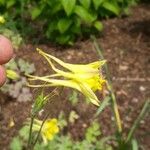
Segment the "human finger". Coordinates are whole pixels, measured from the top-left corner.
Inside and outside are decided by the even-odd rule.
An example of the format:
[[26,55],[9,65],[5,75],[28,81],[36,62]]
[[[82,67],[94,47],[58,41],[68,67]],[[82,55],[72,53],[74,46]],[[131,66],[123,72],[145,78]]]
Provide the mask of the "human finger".
[[6,77],[6,72],[4,67],[0,65],[0,87],[5,83]]
[[13,54],[13,47],[10,41],[10,40],[5,37],[1,35],[0,36],[0,64],[3,64],[7,62],[12,58]]

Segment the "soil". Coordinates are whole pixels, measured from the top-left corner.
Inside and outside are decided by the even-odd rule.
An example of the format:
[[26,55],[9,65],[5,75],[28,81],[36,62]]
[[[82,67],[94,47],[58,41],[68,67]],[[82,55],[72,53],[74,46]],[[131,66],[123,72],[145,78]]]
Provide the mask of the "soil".
[[[122,18],[116,18],[103,21],[105,29],[97,40],[103,52],[104,56],[108,63],[113,84],[121,116],[124,129],[126,135],[128,130],[130,129],[134,121],[138,115],[144,103],[150,96],[150,10],[150,5],[146,5],[142,4],[133,8],[130,16]],[[91,40],[85,40],[83,41],[78,41],[72,48],[62,48],[54,46],[41,44],[37,45],[27,44],[19,49],[16,53],[16,58],[22,57],[30,62],[34,62],[36,67],[36,74],[41,75],[48,74],[49,70],[48,66],[45,60],[35,51],[36,47],[42,48],[49,53],[67,62],[74,63],[88,63],[99,59],[99,58]],[[32,102],[20,103],[15,100],[1,94],[0,101],[0,150],[6,150],[13,136],[15,136],[25,120],[29,115]],[[63,94],[51,102],[46,108],[44,112],[50,111],[50,117],[57,117],[60,111],[64,111],[67,118],[70,110],[75,110],[80,117],[74,124],[70,124],[66,130],[67,131],[71,132],[73,139],[78,140],[83,138],[85,129],[91,122],[96,111],[96,107],[90,104],[86,104],[82,96],[81,99],[76,106],[72,106],[68,100],[69,90],[65,88]],[[142,120],[138,129],[135,135],[138,141],[145,150],[149,150],[150,148],[149,124],[150,120],[148,115]],[[110,108],[105,109],[99,117],[103,135],[108,135],[115,132],[114,125],[111,121],[113,120]],[[10,128],[10,122],[13,117],[15,125]],[[34,96],[38,91],[33,90]]]

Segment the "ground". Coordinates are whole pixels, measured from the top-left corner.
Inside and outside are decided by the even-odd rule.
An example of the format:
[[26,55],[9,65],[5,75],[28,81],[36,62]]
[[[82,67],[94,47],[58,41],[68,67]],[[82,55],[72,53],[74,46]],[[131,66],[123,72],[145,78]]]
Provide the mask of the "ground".
[[[139,113],[144,103],[150,95],[150,32],[150,5],[140,5],[133,8],[129,17],[110,19],[103,21],[105,29],[102,34],[97,39],[100,46],[108,63],[118,104],[122,119],[125,133],[129,130],[135,119]],[[49,53],[60,58],[66,62],[75,63],[87,63],[100,59],[94,49],[93,44],[91,40],[85,40],[83,41],[78,41],[72,48],[62,48],[50,45],[52,44],[46,45],[42,44],[36,45],[27,44],[21,47],[16,53],[16,57],[22,57],[30,62],[34,62],[37,70],[36,74],[40,75],[47,74],[49,69],[46,62],[35,50],[36,47],[42,48]],[[8,145],[13,136],[17,134],[18,129],[21,127],[23,122],[29,115],[32,102],[19,103],[1,94],[0,101],[0,149],[4,150],[8,149]],[[59,114],[60,110],[64,110],[67,115],[70,110],[75,110],[80,117],[75,124],[70,125],[66,130],[68,130],[72,133],[72,137],[76,140],[83,138],[85,127],[89,125],[92,120],[93,116],[96,111],[96,107],[91,105],[86,105],[84,101],[80,100],[77,106],[72,106],[68,101],[68,91],[66,88],[60,99],[60,96],[54,100],[47,106],[46,111],[50,110],[50,117],[55,117]],[[146,150],[150,149],[150,145],[149,140],[150,140],[148,123],[150,122],[150,118],[147,117],[141,123],[136,133],[136,138]],[[108,135],[114,132],[112,123],[110,123],[113,118],[109,115],[113,114],[109,108],[103,112],[99,118],[99,121],[102,127],[102,131],[104,135]],[[15,123],[14,127],[10,128],[9,123],[11,118],[13,118]],[[33,90],[33,94],[35,95],[35,90]]]

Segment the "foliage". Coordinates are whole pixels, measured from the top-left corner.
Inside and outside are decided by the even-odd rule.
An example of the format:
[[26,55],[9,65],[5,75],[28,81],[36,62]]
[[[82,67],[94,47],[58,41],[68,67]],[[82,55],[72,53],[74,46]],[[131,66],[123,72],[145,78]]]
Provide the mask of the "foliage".
[[67,127],[68,124],[66,120],[65,115],[63,111],[61,111],[58,117],[59,123],[58,121],[59,127],[62,131],[65,127]]
[[[99,141],[98,138],[101,134],[99,125],[97,122],[93,122],[89,128],[87,128],[84,139],[80,141],[73,141],[70,136],[69,134],[65,135],[63,135],[59,134],[55,136],[53,140],[49,141],[46,146],[40,139],[39,139],[37,143],[34,148],[36,150],[74,150],[84,150],[82,149],[91,150],[112,150],[112,147],[106,143],[109,141],[109,137],[102,138],[101,137]],[[27,141],[28,137],[29,130],[29,126],[25,126],[19,131],[19,135],[16,137],[14,137],[10,145],[10,149],[13,150],[18,149],[16,150],[21,150],[25,145]]]
[[87,141],[91,143],[97,142],[96,141],[98,136],[101,135],[100,128],[99,124],[97,122],[93,122],[91,126],[91,127],[88,128],[86,133],[85,136]]
[[78,118],[79,120],[79,115],[74,111],[72,110],[69,115],[69,122],[73,124]]
[[50,96],[44,96],[44,92],[43,91],[37,96],[32,108],[31,115],[34,116],[40,112],[43,108],[46,103],[48,102],[48,97]]
[[19,30],[20,33],[24,34],[28,30],[29,22],[27,22],[27,20],[29,17],[29,12],[28,14],[30,7],[29,9],[30,4],[30,0],[0,0],[0,13],[4,15],[6,19],[6,24],[7,28],[13,31]]
[[69,96],[68,100],[70,101],[73,106],[75,106],[78,102],[78,94],[74,89]]
[[[95,34],[99,31],[102,31],[103,27],[102,23],[100,19],[114,16],[118,16],[124,13],[128,14],[128,7],[137,1],[135,0],[52,0],[38,0],[40,1],[32,0],[10,0],[4,1],[6,0],[0,0],[0,9],[2,14],[9,20],[13,20],[16,27],[18,29],[23,33],[28,35],[30,31],[34,32],[39,33],[39,29],[43,31],[44,28],[44,33],[46,37],[52,41],[57,43],[62,44],[72,45],[77,38],[77,37],[88,36],[91,34]],[[31,26],[26,24],[31,20],[38,26],[38,31],[32,30]]]
[[33,6],[31,13],[32,19],[41,19],[44,23],[46,36],[51,40],[60,44],[67,44],[72,45],[77,36],[79,36],[88,35],[96,32],[97,31],[102,31],[103,27],[102,23],[98,20],[101,18],[113,16],[118,16],[122,13],[128,11],[129,6],[134,0],[131,1],[127,0],[76,0],[72,0],[70,3],[70,0],[63,0],[47,1],[41,0],[37,3],[34,3]]
[[32,73],[31,74],[35,72],[35,69],[34,64],[31,64],[21,58],[16,61],[17,60],[13,59],[8,63],[6,64],[6,68],[8,71],[11,70],[15,71],[17,73],[18,77],[16,79],[12,79],[12,75],[10,72],[10,76],[7,80],[5,84],[0,90],[4,93],[8,94],[10,97],[15,98],[20,102],[27,101],[33,100],[32,99],[32,95],[30,91],[29,87],[26,87],[27,80],[27,76],[26,78],[25,74],[30,73]]
[[18,49],[21,44],[23,40],[20,34],[16,31],[12,30],[8,28],[3,25],[0,25],[0,34],[1,34],[10,39],[12,43],[14,49]]

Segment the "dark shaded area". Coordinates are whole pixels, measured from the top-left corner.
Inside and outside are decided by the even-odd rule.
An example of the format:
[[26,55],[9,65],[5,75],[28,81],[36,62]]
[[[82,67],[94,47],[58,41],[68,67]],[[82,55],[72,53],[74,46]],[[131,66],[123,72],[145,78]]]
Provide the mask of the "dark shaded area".
[[140,36],[144,37],[140,39],[143,40],[144,38],[144,42],[150,42],[150,20],[143,20],[145,21],[140,21],[134,22],[131,24],[129,24],[129,31],[131,36],[136,37],[140,34]]

